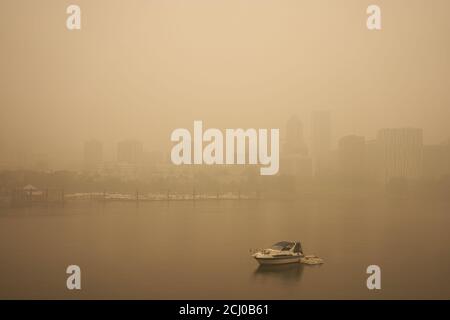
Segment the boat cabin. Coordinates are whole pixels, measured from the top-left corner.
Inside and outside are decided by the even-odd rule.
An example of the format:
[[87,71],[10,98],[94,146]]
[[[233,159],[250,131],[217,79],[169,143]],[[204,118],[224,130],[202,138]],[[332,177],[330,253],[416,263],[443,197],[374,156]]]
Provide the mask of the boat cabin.
[[283,251],[292,251],[295,253],[303,253],[302,250],[300,242],[296,241],[297,242],[285,241],[280,241],[282,242],[275,243],[270,249],[274,250]]

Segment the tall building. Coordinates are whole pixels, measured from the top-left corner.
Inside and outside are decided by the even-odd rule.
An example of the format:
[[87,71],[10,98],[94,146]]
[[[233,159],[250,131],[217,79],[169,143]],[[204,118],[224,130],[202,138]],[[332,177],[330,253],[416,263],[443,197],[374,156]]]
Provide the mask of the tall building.
[[424,177],[428,178],[437,179],[443,177],[441,176],[450,175],[450,140],[440,144],[434,145],[425,145],[423,152],[423,173]]
[[368,180],[379,182],[383,182],[383,178],[380,173],[382,162],[381,164],[380,148],[378,143],[376,139],[366,140],[366,176]]
[[338,149],[338,161],[339,169],[338,167],[339,174],[342,178],[349,182],[354,182],[361,181],[365,179],[366,167],[366,149],[365,138],[362,136],[353,135],[349,135],[344,137],[339,140]]
[[314,111],[312,114],[311,124],[312,150],[312,154],[314,166],[315,176],[320,175],[327,174],[329,170],[330,166],[331,137],[331,121],[330,112],[327,110],[322,110],[318,111]]
[[422,174],[423,134],[422,129],[412,128],[394,128],[392,129],[383,129],[378,132],[377,140],[379,147],[381,166],[381,173],[384,180],[386,182],[393,178],[419,178]]
[[310,157],[298,155],[291,155],[282,155],[280,159],[280,174],[285,175],[290,175],[295,176],[301,178],[305,178],[310,179],[312,176],[312,162]]
[[117,158],[118,162],[132,164],[140,164],[142,160],[143,156],[143,147],[142,143],[136,140],[125,140],[118,143],[117,152]]
[[280,168],[280,174],[287,175],[296,176],[300,178],[310,178],[312,175],[312,167],[311,160],[308,156],[308,149],[304,139],[302,122],[298,118],[297,116],[293,116],[287,121],[286,126],[285,140],[281,149]]
[[292,154],[307,155],[308,151],[305,141],[303,133],[303,127],[302,123],[297,116],[292,116],[287,122],[286,126],[285,145],[285,154]]
[[102,143],[96,140],[89,140],[84,143],[84,166],[85,170],[98,170],[101,165],[103,161],[103,148]]

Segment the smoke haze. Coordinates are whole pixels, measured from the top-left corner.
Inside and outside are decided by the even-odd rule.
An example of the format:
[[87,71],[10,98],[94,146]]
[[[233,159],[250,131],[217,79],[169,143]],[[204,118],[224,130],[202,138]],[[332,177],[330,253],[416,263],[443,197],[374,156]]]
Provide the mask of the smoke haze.
[[382,9],[383,27],[380,32],[370,32],[366,27],[368,1],[333,1],[257,0],[126,1],[76,1],[82,10],[82,27],[80,31],[67,31],[65,9],[72,1],[1,1],[0,8],[1,49],[0,54],[0,160],[14,158],[16,154],[42,153],[48,155],[52,166],[69,167],[81,164],[83,141],[94,138],[104,143],[105,158],[114,158],[116,142],[125,139],[139,139],[147,150],[168,150],[170,146],[170,131],[180,127],[191,128],[193,120],[203,120],[205,127],[228,128],[281,128],[281,137],[287,119],[295,113],[305,125],[305,134],[308,139],[311,110],[328,108],[332,116],[332,145],[343,135],[354,134],[375,138],[379,128],[409,126],[423,128],[425,143],[438,143],[450,137],[448,122],[450,97],[448,88],[450,47],[448,39],[450,5],[448,1],[376,1]]

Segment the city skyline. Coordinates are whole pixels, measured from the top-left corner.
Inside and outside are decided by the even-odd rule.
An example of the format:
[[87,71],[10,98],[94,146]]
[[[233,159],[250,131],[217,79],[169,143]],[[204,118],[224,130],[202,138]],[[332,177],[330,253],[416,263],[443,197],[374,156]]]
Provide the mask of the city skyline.
[[[311,113],[312,123],[309,134],[305,131],[304,121],[295,114],[286,120],[285,126],[281,128],[280,170],[279,174],[296,176],[307,180],[313,177],[328,176],[339,176],[354,182],[377,180],[386,183],[397,177],[411,178],[440,177],[450,173],[446,160],[450,160],[450,138],[436,144],[424,144],[423,139],[423,130],[419,128],[381,128],[374,139],[363,136],[352,134],[344,135],[338,139],[337,145],[333,147],[329,144],[333,123],[330,113],[325,109]],[[141,179],[142,168],[147,168],[147,173],[157,169],[161,165],[170,170],[171,164],[168,151],[148,149],[137,139],[122,139],[115,144],[114,157],[104,157],[104,142],[94,139],[84,141],[82,160],[77,168],[64,168],[70,170],[90,172],[102,172],[107,175],[114,172],[123,178]],[[36,159],[31,159],[28,165],[19,163],[12,167],[8,167],[8,163],[3,163],[0,170],[24,169],[39,170],[55,170],[46,160],[45,155],[39,154]],[[314,126],[314,121],[319,123]]]
[[[135,135],[131,138],[121,137],[114,141],[101,139],[98,137],[91,137],[80,140],[70,145],[67,144],[63,147],[59,146],[55,149],[41,148],[37,150],[35,145],[29,145],[28,143],[16,144],[12,146],[5,143],[0,144],[0,148],[3,148],[0,154],[0,163],[6,164],[12,162],[20,163],[22,158],[36,157],[46,159],[55,167],[62,169],[66,168],[75,169],[83,164],[83,157],[80,157],[80,152],[83,148],[84,143],[88,141],[100,141],[103,146],[103,150],[102,154],[110,161],[115,161],[117,158],[117,152],[116,145],[122,141],[138,141],[143,144],[144,151],[149,152],[155,151],[165,153],[170,152],[171,144],[169,139],[160,139],[159,147],[148,141],[148,138]],[[361,134],[359,130],[340,130],[343,132],[341,136],[336,135],[336,127],[340,127],[336,123],[335,114],[327,109],[323,109],[313,110],[310,115],[304,113],[304,117],[298,117],[299,112],[292,113],[290,117],[296,117],[301,121],[306,150],[310,155],[314,155],[313,138],[313,121],[310,119],[315,112],[321,112],[327,110],[333,118],[330,133],[330,148],[335,149],[338,147],[340,139],[345,136],[352,135],[364,136],[367,140],[376,139],[379,130],[393,128],[419,128],[424,131],[423,138],[424,144],[431,145],[438,145],[444,143],[450,139],[450,131],[448,135],[443,134],[433,139],[430,139],[427,131],[420,126],[407,125],[387,126],[382,126],[374,130],[373,134],[367,135]],[[286,127],[285,123],[288,116],[280,126],[281,139],[284,139]],[[70,154],[70,159],[58,156],[59,150],[70,150],[62,153],[65,155]],[[7,140],[3,135],[3,141]],[[248,123],[258,123],[256,121]],[[171,132],[167,132],[168,137]],[[241,128],[245,129],[244,124]]]

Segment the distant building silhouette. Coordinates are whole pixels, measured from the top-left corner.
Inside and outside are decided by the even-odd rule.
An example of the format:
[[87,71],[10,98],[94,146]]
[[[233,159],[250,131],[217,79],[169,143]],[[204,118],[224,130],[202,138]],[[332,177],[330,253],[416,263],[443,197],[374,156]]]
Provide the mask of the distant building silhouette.
[[338,145],[338,170],[340,177],[344,179],[344,181],[349,182],[361,182],[365,178],[366,172],[366,147],[365,138],[362,136],[353,135],[349,135],[341,138]]
[[89,140],[84,143],[84,168],[89,171],[98,170],[102,164],[103,160],[103,148],[102,143],[96,140]]
[[296,154],[282,154],[280,160],[280,174],[285,175],[291,175],[296,176],[302,178],[306,178],[310,179],[312,176],[312,162],[311,158],[307,156],[303,156],[299,154],[295,155]]
[[445,143],[434,145],[425,145],[423,152],[423,174],[425,178],[431,178],[436,179],[446,175],[450,175],[450,141],[443,142]]
[[318,111],[314,111],[312,114],[311,125],[312,150],[312,154],[314,166],[314,171],[316,176],[320,176],[328,173],[330,166],[331,137],[331,121],[330,112],[326,110],[322,110]]
[[297,116],[293,116],[286,122],[286,128],[285,139],[281,149],[280,166],[280,174],[296,176],[302,178],[311,178],[312,174],[312,162],[310,157],[308,157],[308,149],[305,142],[302,123]]
[[292,116],[287,122],[286,126],[285,147],[285,154],[293,154],[302,155],[306,156],[308,154],[308,150],[305,141],[303,131],[303,127],[302,123],[297,116]]
[[381,169],[382,167],[380,151],[380,147],[376,138],[371,140],[367,140],[365,144],[366,148],[365,147],[366,157],[366,172],[365,174],[367,179],[372,181],[383,182],[383,178],[381,175]]
[[136,140],[125,140],[118,143],[117,152],[117,158],[118,162],[122,163],[133,164],[137,164],[141,163],[143,156],[143,147],[142,143]]
[[394,128],[392,129],[383,129],[378,132],[377,140],[379,147],[382,175],[385,182],[389,182],[393,178],[417,178],[421,177],[422,173],[423,136],[422,129],[412,128]]

